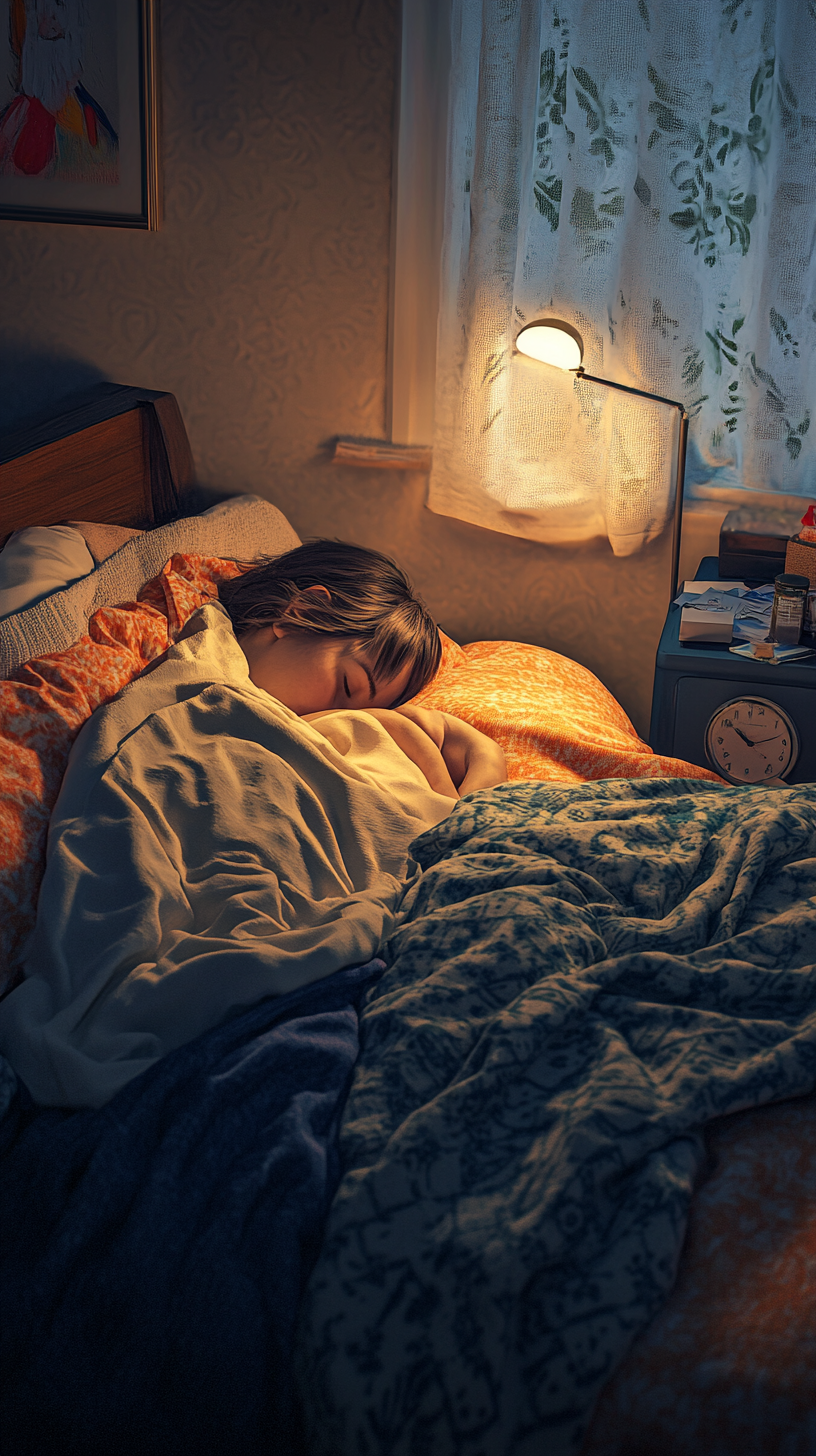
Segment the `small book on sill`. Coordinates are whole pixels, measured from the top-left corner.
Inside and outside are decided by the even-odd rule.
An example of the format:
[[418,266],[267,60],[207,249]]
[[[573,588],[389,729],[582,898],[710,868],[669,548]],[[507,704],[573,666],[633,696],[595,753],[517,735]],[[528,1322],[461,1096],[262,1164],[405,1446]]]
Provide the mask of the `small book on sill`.
[[394,469],[426,473],[430,471],[432,459],[432,450],[430,446],[417,446],[397,444],[388,441],[366,440],[338,437],[335,443],[333,459],[334,463],[374,468]]

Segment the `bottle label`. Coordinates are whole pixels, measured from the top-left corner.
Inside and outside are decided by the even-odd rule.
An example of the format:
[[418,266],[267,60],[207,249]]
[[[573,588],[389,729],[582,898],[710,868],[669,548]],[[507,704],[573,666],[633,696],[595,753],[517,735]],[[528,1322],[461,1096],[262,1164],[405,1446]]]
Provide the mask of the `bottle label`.
[[777,620],[791,625],[801,620],[802,616],[803,603],[800,599],[791,597],[780,597],[777,606]]

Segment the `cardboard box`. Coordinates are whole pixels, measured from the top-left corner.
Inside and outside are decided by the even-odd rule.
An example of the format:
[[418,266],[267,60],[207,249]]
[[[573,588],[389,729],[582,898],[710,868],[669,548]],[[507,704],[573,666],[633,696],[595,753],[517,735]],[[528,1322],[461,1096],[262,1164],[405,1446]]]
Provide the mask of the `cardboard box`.
[[686,606],[681,609],[681,620],[679,628],[679,640],[684,643],[703,642],[725,643],[730,644],[733,633],[734,611],[714,611],[701,609],[693,606]]

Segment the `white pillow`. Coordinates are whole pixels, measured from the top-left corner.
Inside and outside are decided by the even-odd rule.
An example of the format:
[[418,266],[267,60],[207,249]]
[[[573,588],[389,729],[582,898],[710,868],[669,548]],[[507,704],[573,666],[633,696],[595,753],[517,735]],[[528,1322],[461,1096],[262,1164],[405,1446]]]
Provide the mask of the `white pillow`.
[[49,526],[32,526],[13,533],[0,555],[0,619],[28,607],[89,574],[96,565],[84,538],[78,530],[65,525]]
[[134,600],[143,583],[158,573],[174,553],[187,553],[245,561],[278,556],[302,543],[283,513],[271,503],[251,494],[230,498],[198,516],[185,518],[137,535],[80,580],[0,620],[0,677],[4,678],[33,657],[64,650],[86,633],[88,618],[97,608]]

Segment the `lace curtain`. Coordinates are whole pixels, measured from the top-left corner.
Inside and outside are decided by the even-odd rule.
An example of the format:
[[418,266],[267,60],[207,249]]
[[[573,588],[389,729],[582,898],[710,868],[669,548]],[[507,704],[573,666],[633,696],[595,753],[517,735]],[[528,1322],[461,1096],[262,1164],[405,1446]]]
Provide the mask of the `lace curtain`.
[[816,392],[816,0],[473,0],[451,0],[451,69],[444,244],[440,293],[434,457],[429,508],[497,530],[550,542],[607,534],[615,554],[628,555],[659,534],[672,512],[676,411],[587,383],[516,354],[513,341],[523,323],[551,315],[571,323],[584,338],[586,371],[684,402],[691,418],[686,485],[691,496],[703,484],[816,495],[816,430],[809,429]]

